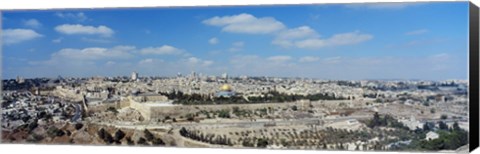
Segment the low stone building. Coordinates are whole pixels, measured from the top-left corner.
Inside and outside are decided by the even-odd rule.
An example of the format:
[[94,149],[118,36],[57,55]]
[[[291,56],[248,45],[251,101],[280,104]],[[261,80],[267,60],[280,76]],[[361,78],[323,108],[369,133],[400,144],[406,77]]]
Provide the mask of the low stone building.
[[428,140],[431,140],[439,138],[439,134],[432,131],[431,131],[426,134],[426,138],[424,139]]

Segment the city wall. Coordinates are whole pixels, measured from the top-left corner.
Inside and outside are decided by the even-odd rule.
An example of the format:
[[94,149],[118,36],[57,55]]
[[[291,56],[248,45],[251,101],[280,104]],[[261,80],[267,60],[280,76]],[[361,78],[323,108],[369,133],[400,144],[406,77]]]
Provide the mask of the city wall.
[[[242,110],[253,110],[267,108],[281,109],[290,108],[293,106],[297,106],[298,110],[305,110],[309,109],[310,104],[315,108],[321,108],[328,109],[337,108],[339,103],[348,103],[351,101],[346,100],[316,101],[316,102],[305,101],[301,101],[285,103],[267,103],[245,104],[227,104],[205,105],[173,105],[169,106],[167,105],[163,106],[153,103],[142,103],[136,101],[130,97],[126,97],[120,101],[112,103],[104,103],[101,105],[90,107],[90,110],[94,112],[103,111],[107,110],[109,107],[120,108],[130,107],[140,112],[140,113],[147,121],[151,120],[155,121],[159,120],[163,120],[167,116],[174,118],[178,118],[181,116],[185,117],[185,115],[190,113],[194,114],[202,110],[207,111],[232,110],[235,106]],[[358,101],[359,105],[365,101]],[[343,108],[343,107],[338,107],[338,109]],[[344,107],[349,108],[348,105]]]
[[184,116],[189,113],[196,113],[202,110],[207,111],[231,110],[235,107],[239,107],[239,109],[247,110],[251,110],[267,108],[271,107],[272,108],[287,108],[291,107],[295,105],[300,109],[309,105],[309,102],[304,101],[304,102],[279,103],[250,104],[226,104],[218,105],[220,104],[214,105],[185,105],[163,106],[156,106],[152,104],[148,103],[140,103],[133,100],[129,99],[130,106],[138,111],[142,114],[146,120],[155,120],[164,119],[167,115],[173,118],[176,117]]
[[130,102],[125,100],[121,100],[123,101],[118,101],[110,103],[102,103],[101,105],[89,106],[88,109],[90,112],[101,112],[106,110],[111,107],[116,108],[121,108],[128,107],[130,106]]

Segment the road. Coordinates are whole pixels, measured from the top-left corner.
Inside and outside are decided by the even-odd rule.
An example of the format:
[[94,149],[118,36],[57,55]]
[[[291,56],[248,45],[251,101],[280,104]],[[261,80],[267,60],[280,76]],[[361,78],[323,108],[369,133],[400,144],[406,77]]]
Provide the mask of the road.
[[78,104],[74,104],[75,108],[75,112],[74,116],[71,118],[71,121],[75,121],[74,122],[78,120],[80,118],[81,118],[82,113],[82,109],[80,105]]
[[165,124],[161,123],[145,124],[118,124],[102,122],[98,122],[95,124],[103,125],[114,126],[118,128],[137,129],[143,130],[144,129],[179,129],[183,127],[189,128],[193,127],[198,128],[198,127],[205,128],[223,128],[234,127],[247,128],[258,127],[263,128],[266,124],[270,124],[275,123],[276,126],[280,126],[303,125],[318,125],[323,123],[338,122],[347,120],[352,119],[363,119],[372,117],[370,116],[357,116],[353,117],[352,116],[348,117],[341,117],[333,119],[306,118],[302,119],[288,120],[281,120],[271,121],[273,120],[265,121],[252,121],[230,122],[211,122],[205,123],[207,122],[201,123],[192,122],[186,123],[181,123]]

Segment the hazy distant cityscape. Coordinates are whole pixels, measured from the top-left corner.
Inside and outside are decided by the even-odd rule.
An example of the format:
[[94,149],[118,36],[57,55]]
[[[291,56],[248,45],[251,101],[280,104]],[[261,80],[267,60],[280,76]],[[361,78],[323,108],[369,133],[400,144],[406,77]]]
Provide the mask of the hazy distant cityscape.
[[377,151],[422,151],[467,152],[469,140],[468,23],[469,2],[430,2],[426,3],[385,3],[251,6],[192,7],[132,8],[68,10],[10,10],[1,12],[2,57],[1,142],[6,143],[189,147]]
[[[190,74],[173,77],[146,77],[132,71],[131,76],[113,77],[67,78],[42,78],[26,79],[22,78],[3,80],[2,105],[2,142],[26,143],[123,145],[152,145],[190,147],[240,147],[282,149],[367,150],[456,150],[468,143],[468,82],[461,80],[441,81],[377,81],[373,80],[351,81],[341,81],[298,78],[254,77],[244,76],[230,77],[227,73],[217,76],[200,75],[194,72]],[[437,141],[452,140],[439,147]]]

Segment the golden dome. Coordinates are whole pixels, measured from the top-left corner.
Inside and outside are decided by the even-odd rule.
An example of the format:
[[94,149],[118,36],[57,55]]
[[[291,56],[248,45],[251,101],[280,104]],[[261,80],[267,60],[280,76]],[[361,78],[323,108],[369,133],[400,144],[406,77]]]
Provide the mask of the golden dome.
[[225,91],[231,91],[231,89],[232,89],[230,85],[226,84],[225,84],[221,86],[220,90]]

